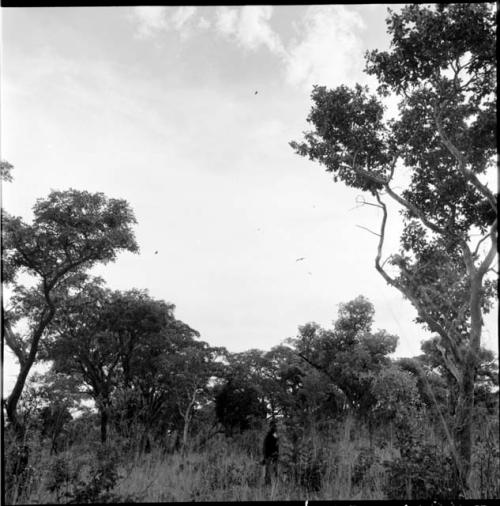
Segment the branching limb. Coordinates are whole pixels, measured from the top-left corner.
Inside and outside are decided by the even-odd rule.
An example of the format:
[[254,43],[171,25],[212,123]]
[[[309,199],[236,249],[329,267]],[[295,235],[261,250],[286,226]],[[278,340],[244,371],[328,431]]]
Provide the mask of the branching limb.
[[435,233],[456,241],[460,245],[468,272],[471,273],[474,271],[474,267],[472,254],[466,240],[462,237],[453,233],[447,229],[438,226],[430,221],[420,209],[396,193],[387,184],[385,187],[388,195],[389,195],[401,205],[407,209],[419,219],[425,226]]
[[447,234],[446,230],[436,225],[428,220],[423,212],[414,205],[396,193],[394,191],[389,185],[393,175],[396,161],[397,161],[397,156],[395,156],[390,166],[390,177],[387,179],[360,168],[353,164],[351,169],[358,174],[367,178],[374,182],[381,184],[389,195],[401,205],[407,209],[416,216],[431,230],[439,234]]
[[480,265],[477,270],[477,274],[481,279],[490,267],[497,253],[497,224],[498,220],[496,219],[490,228],[490,232],[487,237],[489,236],[491,240],[490,248],[488,252]]
[[460,374],[456,365],[450,358],[446,351],[446,349],[442,347],[439,343],[438,344],[437,342],[436,347],[440,353],[448,371],[451,373],[457,382],[458,384],[460,381]]
[[438,234],[443,235],[450,235],[450,233],[445,229],[436,225],[428,220],[424,213],[416,206],[396,193],[387,183],[385,187],[387,194],[391,196],[394,200],[411,212],[414,215],[420,219],[424,225],[432,231]]
[[420,220],[427,228],[436,233],[457,241],[463,252],[468,271],[472,273],[474,270],[472,254],[468,245],[464,238],[452,233],[450,230],[443,228],[431,222],[419,208],[395,192],[389,185],[393,177],[396,163],[399,157],[397,152],[393,158],[390,165],[390,174],[387,179],[360,168],[355,165],[355,155],[353,158],[353,164],[350,168],[358,174],[374,182],[382,185],[388,195]]
[[357,201],[355,202],[361,206],[366,205],[367,205],[379,208],[383,208],[378,204],[376,204],[366,201],[366,200],[363,195],[358,195],[355,200]]
[[8,321],[4,321],[4,330],[5,342],[9,347],[15,354],[19,361],[21,368],[26,363],[27,359],[27,354],[22,342],[19,336],[12,330],[11,325]]
[[443,144],[457,161],[459,170],[472,184],[481,194],[486,197],[495,213],[497,213],[497,201],[492,191],[484,184],[480,182],[476,174],[466,167],[466,160],[464,156],[453,143],[445,133],[438,111],[434,110],[434,116],[439,135]]
[[387,179],[381,176],[374,174],[371,172],[361,168],[353,164],[354,165],[347,165],[348,168],[353,170],[358,174],[372,181],[373,182],[383,185],[387,184]]
[[479,240],[473,253],[473,257],[476,257],[479,251],[479,248],[482,243],[488,239],[491,235],[491,229],[490,232]]
[[311,366],[317,370],[325,374],[332,382],[332,383],[336,384],[336,379],[331,375],[327,369],[313,362],[309,359],[303,354],[297,351],[297,355]]
[[380,197],[379,192],[375,193],[378,202],[382,209],[383,213],[380,230],[379,238],[379,242],[377,248],[377,252],[375,260],[375,266],[377,270],[382,276],[386,281],[389,284],[397,288],[395,279],[389,276],[389,274],[385,271],[380,263],[385,236],[385,230],[387,219],[387,209],[385,204]]
[[462,359],[461,352],[445,330],[422,306],[416,297],[405,287],[395,279],[388,274],[380,263],[385,236],[385,230],[387,219],[387,211],[385,203],[380,198],[379,192],[375,192],[376,197],[383,210],[383,214],[380,231],[380,237],[375,260],[375,266],[377,270],[382,276],[388,284],[399,290],[410,301],[417,311],[420,317],[428,324],[431,331],[438,333],[447,344],[450,349],[460,363]]

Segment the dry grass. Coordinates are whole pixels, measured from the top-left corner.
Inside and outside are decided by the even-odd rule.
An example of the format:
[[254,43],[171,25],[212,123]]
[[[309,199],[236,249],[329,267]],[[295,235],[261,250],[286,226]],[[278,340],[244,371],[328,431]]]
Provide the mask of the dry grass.
[[[313,499],[383,499],[382,485],[384,476],[381,466],[374,466],[367,472],[367,479],[356,485],[352,485],[352,471],[361,448],[369,446],[365,439],[346,440],[347,431],[341,430],[342,439],[337,441],[316,435],[311,439],[313,447],[324,447],[329,442],[327,453],[323,452],[321,488],[312,491],[306,489],[282,472],[271,485],[264,485],[263,468],[260,463],[260,432],[246,434],[232,440],[220,436],[212,441],[202,450],[189,452],[184,456],[179,453],[166,454],[155,448],[151,453],[139,455],[136,451],[121,455],[118,467],[120,478],[111,492],[120,498],[145,502],[193,501],[241,501]],[[47,490],[52,471],[51,466],[56,458],[44,449],[37,454],[32,477],[27,488],[22,495],[14,497],[12,503],[50,503],[65,502],[63,495],[64,485],[58,495]],[[78,460],[83,468],[82,462],[90,462],[93,457],[88,449],[74,447],[66,452],[59,454],[59,458],[66,458],[71,467]],[[391,449],[376,449],[381,459],[390,458]],[[71,483],[66,483],[66,489],[71,489]],[[285,469],[286,465],[280,464],[280,470]]]
[[[352,430],[342,425],[328,434],[309,433],[308,441],[311,454],[321,465],[320,486],[309,489],[288,474],[286,463],[281,461],[279,477],[269,487],[264,484],[263,468],[260,463],[260,432],[250,432],[232,439],[219,435],[198,451],[191,451],[184,455],[177,453],[162,453],[158,448],[147,454],[140,454],[131,450],[120,454],[118,468],[120,477],[112,491],[118,501],[160,502],[183,501],[250,501],[295,500],[382,500],[386,498],[384,487],[387,477],[382,462],[395,459],[400,454],[389,437],[382,447],[374,445],[375,462],[359,472],[359,456],[371,446],[368,438],[360,435],[360,430]],[[36,504],[66,502],[62,493],[49,492],[47,488],[51,475],[55,457],[40,447],[33,464],[32,478],[24,494],[13,498],[12,504],[29,503]],[[73,464],[80,461],[80,477],[86,464],[95,459],[95,449],[75,446],[58,456]],[[72,486],[70,481],[67,488]]]

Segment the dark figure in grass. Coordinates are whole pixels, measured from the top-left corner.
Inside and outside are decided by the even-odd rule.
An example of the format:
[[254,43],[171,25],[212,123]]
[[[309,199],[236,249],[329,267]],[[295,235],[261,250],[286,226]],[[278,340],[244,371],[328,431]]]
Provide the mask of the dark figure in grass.
[[265,467],[265,484],[268,485],[271,483],[271,478],[276,478],[278,473],[278,460],[279,452],[278,437],[276,431],[276,421],[271,421],[269,430],[264,440],[263,449],[263,453],[264,457],[263,464]]

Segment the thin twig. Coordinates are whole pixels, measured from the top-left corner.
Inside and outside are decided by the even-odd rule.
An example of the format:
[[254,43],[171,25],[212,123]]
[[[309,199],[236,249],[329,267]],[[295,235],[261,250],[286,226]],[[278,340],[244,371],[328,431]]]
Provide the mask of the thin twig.
[[378,234],[363,226],[359,225],[355,225],[356,227],[361,228],[379,237],[380,237],[380,234]]

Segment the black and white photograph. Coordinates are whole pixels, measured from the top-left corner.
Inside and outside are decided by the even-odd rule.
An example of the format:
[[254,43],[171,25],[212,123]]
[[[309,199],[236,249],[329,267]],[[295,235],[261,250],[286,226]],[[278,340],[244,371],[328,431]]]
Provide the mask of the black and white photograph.
[[2,406],[2,505],[203,502],[340,501],[492,501],[500,499],[498,289],[497,3],[454,3],[271,5],[12,5],[6,0],[0,9],[0,99]]

